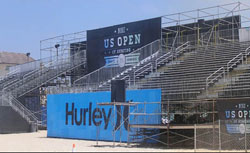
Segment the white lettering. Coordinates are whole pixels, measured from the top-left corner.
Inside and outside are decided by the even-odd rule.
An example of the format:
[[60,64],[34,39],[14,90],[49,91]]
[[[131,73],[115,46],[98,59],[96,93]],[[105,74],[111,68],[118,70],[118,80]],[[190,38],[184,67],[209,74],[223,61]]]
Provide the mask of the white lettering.
[[[104,39],[104,47],[105,49],[109,48],[120,47],[129,45],[140,44],[141,42],[141,34],[133,34],[126,36],[127,35],[123,36],[110,38]],[[117,42],[117,43],[115,42],[116,40]]]
[[244,112],[240,111],[238,113],[239,118],[242,118],[243,117],[243,113]]
[[135,44],[140,44],[140,40],[141,34],[136,34],[135,37]]
[[129,35],[129,45],[133,45],[133,40],[134,36],[133,35]]
[[123,42],[124,40],[123,45],[126,46],[127,45],[128,37],[127,36],[123,36]]
[[125,33],[125,27],[120,27],[122,28],[118,28],[118,34]]
[[226,117],[227,119],[230,118],[230,111],[226,111],[225,114],[226,112]]
[[244,113],[244,117],[247,117],[248,113],[249,112],[245,110]]
[[232,118],[235,118],[235,111],[232,111]]
[[105,39],[104,42],[104,47],[107,48],[109,47],[109,39]]
[[122,38],[120,37],[118,37],[117,42],[118,46],[122,46]]
[[111,48],[114,47],[114,38],[111,38],[110,41],[110,46]]

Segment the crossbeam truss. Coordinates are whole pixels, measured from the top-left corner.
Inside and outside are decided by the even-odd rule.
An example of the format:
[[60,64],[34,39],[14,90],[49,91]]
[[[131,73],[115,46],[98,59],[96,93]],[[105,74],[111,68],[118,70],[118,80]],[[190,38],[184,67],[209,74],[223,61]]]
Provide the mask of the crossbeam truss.
[[[225,22],[228,24],[234,24],[234,21],[227,21],[223,19],[223,18],[231,16],[235,16],[237,15],[241,16],[241,24],[245,25],[245,24],[250,22],[250,18],[248,16],[248,12],[250,11],[250,7],[246,4],[239,2],[235,3],[231,3],[223,5],[213,6],[215,7],[210,7],[194,10],[177,13],[162,16],[162,28],[172,32],[178,32],[178,30],[174,30],[167,28],[173,26],[178,26],[186,28],[190,30],[195,30],[199,27],[192,27],[186,26],[186,24],[195,23],[196,23],[200,20],[212,20],[217,19],[221,21],[222,23]],[[215,25],[209,25],[208,26],[212,27]]]
[[[217,28],[219,23],[219,25],[230,25],[241,24],[242,27],[247,27],[250,22],[250,17],[247,16],[250,14],[250,6],[246,4],[239,2],[235,2],[237,3],[232,3],[210,7],[194,10],[177,13],[166,15],[161,16],[162,20],[162,36],[167,35],[171,33],[176,33],[176,36],[180,37],[184,32],[191,31],[201,31],[201,27],[195,26],[189,23],[197,23],[201,20],[209,21],[210,20],[218,19],[221,22],[217,23],[207,24],[207,27],[210,27],[212,29]],[[87,30],[83,31],[67,34],[46,39],[40,41],[40,57],[43,58],[60,54],[60,52],[69,52],[72,47],[70,44],[74,43],[78,43],[79,48],[86,48],[87,44],[86,45],[87,37],[86,31]],[[240,22],[241,23],[237,22],[233,19],[230,21],[223,19],[231,16],[240,16],[241,19]],[[174,30],[173,27],[180,27]],[[198,38],[198,41],[202,41],[201,38]],[[59,48],[55,46],[59,44]],[[79,42],[84,42],[80,44]],[[77,46],[73,46],[74,48]]]
[[[54,37],[52,38],[45,39],[41,41],[40,42],[40,58],[54,57],[61,54],[66,53],[70,53],[70,50],[74,49],[82,50],[86,50],[87,45],[86,42],[87,38],[86,33],[86,31],[79,31],[81,32],[77,32],[63,35]],[[74,44],[76,45],[71,45]]]
[[[175,45],[177,46],[186,42],[187,41],[194,41],[193,45],[205,45],[203,44],[209,45],[212,36],[217,38],[214,38],[214,43],[220,41],[234,41],[237,37],[237,29],[243,27],[249,27],[250,19],[248,15],[250,12],[250,7],[246,4],[239,2],[233,3],[211,7],[194,10],[188,11],[172,14],[162,16],[162,40],[164,44],[167,48]],[[229,26],[224,33],[219,29],[222,27],[225,31],[225,26]],[[225,33],[229,33],[231,28],[231,33],[229,38]],[[191,32],[193,36],[186,36]],[[241,20],[236,20],[238,16]],[[231,20],[228,20],[229,17],[232,17]],[[173,38],[175,41],[174,43]]]

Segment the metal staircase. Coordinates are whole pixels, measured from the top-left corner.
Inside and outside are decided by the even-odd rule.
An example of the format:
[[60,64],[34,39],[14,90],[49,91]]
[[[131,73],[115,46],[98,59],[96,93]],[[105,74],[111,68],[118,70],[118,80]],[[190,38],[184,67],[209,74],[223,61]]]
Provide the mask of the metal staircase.
[[9,106],[11,107],[18,113],[31,125],[33,124],[37,127],[39,124],[38,118],[28,109],[24,106],[23,107],[22,103],[17,100],[17,98],[22,96],[53,80],[59,76],[76,68],[86,63],[86,56],[85,51],[81,51],[73,55],[65,54],[60,55],[55,58],[51,58],[49,61],[40,63],[40,68],[32,71],[24,75],[20,78],[17,78],[13,80],[12,81],[2,85],[3,87],[1,94],[2,100],[2,105]]
[[30,124],[32,123],[36,124],[40,124],[38,122],[38,118],[29,110],[23,105],[14,97],[10,94],[6,93],[1,93],[2,103],[2,105],[7,106],[11,106],[13,109],[15,111]]
[[47,63],[41,63],[41,65],[40,69],[31,72],[23,76],[23,78],[16,82],[4,88],[3,89],[4,93],[10,93],[15,97],[19,97],[43,85],[61,75],[69,71],[86,63],[86,60],[84,56],[82,56],[84,52],[80,52],[71,56],[68,56],[64,54],[60,56],[62,56],[62,58],[58,58]]

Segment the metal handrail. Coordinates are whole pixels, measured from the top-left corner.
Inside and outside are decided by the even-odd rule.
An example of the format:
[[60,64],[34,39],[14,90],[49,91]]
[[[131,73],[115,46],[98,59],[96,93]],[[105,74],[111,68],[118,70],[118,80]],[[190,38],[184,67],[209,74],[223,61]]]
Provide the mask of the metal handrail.
[[[213,73],[209,76],[206,78],[206,91],[208,88],[210,83],[214,83],[212,82],[217,79],[221,74],[224,74],[224,80],[225,78],[225,69],[226,68],[222,67],[220,68]],[[217,72],[221,71],[222,70],[223,70],[222,73],[220,73],[215,77],[209,81],[210,78],[214,76]]]
[[0,77],[0,81],[1,81],[11,76],[20,72],[20,70],[18,67],[17,69],[13,69],[15,70],[9,72],[5,75]]
[[[18,109],[22,108],[27,114],[26,114],[28,118],[30,116],[32,120],[30,121],[37,121],[38,119],[34,114],[21,103],[17,100],[14,96],[10,95],[10,98],[14,100],[14,102]],[[13,102],[12,103],[13,105]]]
[[62,66],[67,67],[69,63],[70,64],[71,64],[70,60],[72,57],[76,57],[78,58],[82,56],[78,56],[82,54],[82,51],[78,53],[68,57],[57,60],[57,58],[55,61],[51,61],[47,63],[46,64],[46,65],[42,67],[38,70],[33,71],[29,73],[28,74],[30,75],[25,75],[22,79],[14,83],[7,87],[3,88],[3,91],[5,91],[9,89],[17,84],[23,84],[24,82],[24,80],[30,81],[35,79],[39,79],[39,76],[43,74],[44,73],[46,73],[46,70],[43,68],[46,66],[48,66],[47,69],[53,69],[54,67],[58,68],[59,67],[64,67]]
[[[53,77],[48,79],[41,84],[44,84],[48,82],[54,78],[64,73],[66,71],[58,73],[56,73],[58,74]],[[35,89],[37,87],[33,87],[35,88],[32,88],[26,91],[19,95],[20,96],[21,96]],[[75,67],[72,67],[69,69],[66,70],[71,70],[75,68],[80,66],[81,65],[85,63],[86,62],[81,62],[83,63],[78,63],[80,64],[73,66]],[[35,82],[36,82],[36,81],[35,80]]]
[[[162,62],[172,57],[173,55],[172,56],[171,52],[169,52],[156,59],[155,65],[156,67],[155,68],[157,69],[157,65]],[[188,40],[187,42],[176,48],[176,50],[180,50],[175,53],[179,54],[180,53],[188,47],[189,47],[189,43],[190,43]],[[170,54],[170,56],[168,56],[166,55]],[[167,56],[166,58],[163,57]]]
[[[84,76],[79,78],[73,82],[73,84],[77,84],[77,82],[90,76],[93,74],[98,73],[102,70],[107,68],[107,65],[106,65],[102,67]],[[140,48],[139,48],[132,52],[127,55],[131,55],[143,49],[144,48],[149,46],[155,43],[160,41],[160,39],[156,40]],[[115,60],[114,62],[108,64],[110,65],[114,64]]]
[[[34,69],[22,76],[20,74],[20,77],[17,79],[13,80],[7,84],[4,84],[3,87],[5,88],[11,84],[13,84],[15,82],[20,81],[20,78],[21,77],[22,77],[21,79],[23,79],[30,76],[30,75],[35,73],[41,71],[41,64],[43,63],[46,65],[43,65],[44,67],[49,66],[51,66],[53,62],[52,61],[53,58],[55,61],[56,57],[62,57],[70,55],[67,53],[68,54],[63,53],[65,54],[59,54],[61,55],[51,57],[45,58],[30,62],[29,63],[38,63],[39,61],[40,65],[38,69]],[[20,69],[20,66],[25,65],[23,64],[28,64],[26,63],[19,65],[16,65],[19,67],[16,67]],[[15,72],[14,74],[16,74]],[[7,75],[6,77],[8,77]]]
[[[228,73],[231,67],[232,69],[233,64],[234,65],[241,60],[243,61],[244,60],[244,56],[243,53],[241,53],[239,54],[227,63],[227,71]],[[241,56],[242,56],[242,57],[232,64],[231,65],[229,64],[233,62],[233,61],[239,57]]]
[[[71,57],[69,55],[71,54],[66,53],[62,53],[64,54],[61,54],[57,56],[50,57],[38,60],[36,61],[40,62],[40,66],[39,69],[36,69],[24,75],[23,77],[29,76],[31,74],[37,71],[40,71],[41,67],[41,66],[46,67],[47,66],[51,66],[53,63],[54,62],[57,60],[57,57],[63,57],[68,56],[67,58]],[[62,58],[58,59],[60,60]],[[55,60],[52,60],[53,59]]]
[[34,114],[21,103],[14,97],[10,94],[4,93],[2,93],[2,97],[4,101],[5,99],[9,105],[17,112],[28,122],[30,123],[33,122],[37,123],[38,119]]
[[[135,71],[134,72],[134,78],[133,76],[134,80],[134,86],[135,84],[136,76],[137,76],[143,73],[149,69],[151,69],[151,73],[153,70],[153,66],[151,62],[147,64],[140,68]],[[137,74],[135,73],[137,72],[143,69],[144,70],[140,72]],[[148,67],[146,66],[148,66],[151,65],[151,67],[145,69],[143,68]]]
[[[134,74],[136,74],[136,72],[137,72],[143,69],[149,65],[153,65],[152,64],[151,62],[147,64],[140,68],[135,71],[134,70]],[[138,73],[141,74],[141,73],[142,72]],[[144,72],[143,70],[142,73]],[[136,75],[134,75],[136,76],[138,75]]]
[[246,47],[245,53],[246,59],[246,65],[248,62],[247,57],[250,53],[249,51],[250,49],[250,45],[247,49]]

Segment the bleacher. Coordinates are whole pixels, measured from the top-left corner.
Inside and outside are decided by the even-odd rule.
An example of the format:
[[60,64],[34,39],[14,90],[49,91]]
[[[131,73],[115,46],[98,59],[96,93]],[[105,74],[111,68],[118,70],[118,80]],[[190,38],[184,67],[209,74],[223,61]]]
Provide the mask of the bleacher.
[[198,95],[205,91],[206,87],[206,78],[221,67],[225,66],[226,68],[228,62],[236,56],[241,52],[244,52],[246,48],[250,45],[250,43],[243,43],[235,42],[233,43],[227,43],[208,46],[208,48],[198,48],[189,55],[183,55],[182,59],[180,59],[178,64],[169,65],[160,72],[160,76],[149,78],[142,81],[138,80],[136,84],[138,84],[140,89],[157,88],[162,88],[163,92],[163,101],[172,100],[185,100],[196,99]]
[[[172,58],[172,52],[167,52],[164,54],[160,54],[145,63],[136,66],[122,72],[116,75],[115,79],[125,79],[127,82],[127,89],[148,89],[161,88],[162,92],[163,102],[171,101],[192,100],[197,99],[197,96],[201,94],[206,91],[207,84],[206,79],[213,73],[217,70],[222,67],[227,67],[227,63],[241,53],[245,53],[245,49],[250,46],[249,42],[240,43],[236,41],[234,42],[225,43],[219,44],[214,44],[206,46],[198,47],[191,47],[187,48],[176,57]],[[110,90],[110,80],[105,82],[98,85],[92,86],[91,91],[105,91]],[[166,59],[164,64],[157,64],[157,69],[155,66],[155,61],[158,59]],[[87,87],[84,91],[89,91]],[[218,78],[214,81],[217,81],[221,78]],[[82,92],[84,90],[78,90]],[[210,86],[213,84],[209,84]]]
[[234,79],[233,77],[233,81],[229,82],[229,84],[221,91],[219,91],[219,97],[222,98],[231,98],[244,97],[248,97],[250,94],[250,69],[249,64],[246,68],[244,73],[242,74],[237,75]]

